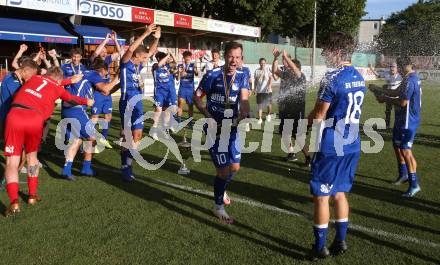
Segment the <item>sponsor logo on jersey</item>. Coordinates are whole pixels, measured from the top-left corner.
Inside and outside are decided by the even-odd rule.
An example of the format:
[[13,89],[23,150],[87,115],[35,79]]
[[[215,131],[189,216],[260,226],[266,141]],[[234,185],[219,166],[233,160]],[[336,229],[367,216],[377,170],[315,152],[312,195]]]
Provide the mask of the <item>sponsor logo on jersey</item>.
[[212,95],[211,93],[211,97],[210,100],[215,103],[224,103],[225,101],[225,96],[221,94],[217,93],[213,93]]
[[327,193],[326,194],[330,193],[331,189],[332,191],[333,185],[326,184],[322,184],[320,187],[320,191],[323,193]]
[[14,154],[14,146],[6,146],[5,148],[5,152],[8,153],[12,154],[13,152]]

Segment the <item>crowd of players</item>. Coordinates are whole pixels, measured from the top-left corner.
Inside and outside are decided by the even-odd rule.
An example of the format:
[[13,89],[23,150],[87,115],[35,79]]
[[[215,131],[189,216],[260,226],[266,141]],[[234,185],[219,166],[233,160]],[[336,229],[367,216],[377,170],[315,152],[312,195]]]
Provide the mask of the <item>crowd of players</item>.
[[[258,124],[263,122],[263,108],[268,106],[267,123],[274,119],[271,112],[272,96],[271,83],[280,77],[281,82],[278,100],[281,121],[280,130],[282,134],[284,121],[292,118],[295,122],[293,127],[294,135],[299,127],[298,119],[308,118],[308,127],[332,118],[336,122],[323,130],[319,152],[315,153],[312,160],[307,149],[303,149],[306,165],[311,165],[312,177],[310,185],[315,204],[314,225],[315,244],[312,249],[312,258],[321,258],[345,252],[348,248],[345,242],[349,208],[345,193],[350,191],[360,155],[360,138],[343,147],[344,155],[338,157],[335,147],[335,134],[345,135],[350,126],[359,126],[363,100],[366,92],[365,81],[349,61],[354,47],[353,38],[343,33],[330,34],[323,53],[334,70],[327,73],[323,79],[313,111],[307,116],[305,112],[306,79],[301,70],[301,63],[283,51],[273,50],[274,59],[270,70],[264,58],[260,58],[260,66],[251,78],[249,69],[243,66],[243,47],[237,42],[226,43],[224,50],[224,62],[220,60],[220,51],[212,50],[212,61],[201,69],[193,62],[189,51],[183,53],[183,61],[180,65],[173,54],[158,51],[158,43],[161,36],[161,28],[152,24],[124,51],[118,44],[115,33],[109,34],[103,43],[96,49],[87,65],[82,64],[83,55],[80,49],[72,50],[69,62],[60,66],[55,51],[48,51],[54,65],[46,58],[46,52],[42,50],[28,57],[23,55],[28,48],[22,44],[13,65],[16,70],[5,77],[1,87],[1,117],[5,146],[6,166],[5,170],[6,188],[11,203],[4,214],[10,216],[20,212],[18,193],[19,189],[18,175],[19,169],[26,162],[28,181],[28,204],[35,204],[42,199],[37,193],[39,164],[37,156],[45,125],[51,116],[57,99],[62,98],[62,118],[75,120],[65,133],[66,143],[68,147],[61,176],[68,180],[73,180],[72,163],[82,145],[84,156],[81,175],[92,176],[96,174],[92,167],[92,157],[98,141],[110,149],[110,144],[107,140],[109,124],[112,118],[112,93],[120,89],[119,109],[121,120],[121,153],[121,176],[123,181],[129,182],[134,180],[132,168],[132,149],[136,149],[142,137],[144,125],[142,100],[134,100],[143,94],[143,84],[139,78],[141,70],[152,56],[157,62],[151,67],[155,83],[153,125],[150,131],[151,138],[158,139],[163,133],[167,138],[167,129],[174,129],[164,112],[175,113],[178,122],[182,121],[183,105],[187,103],[189,117],[193,116],[193,104],[207,118],[212,118],[220,127],[224,119],[233,119],[225,152],[221,141],[218,137],[209,151],[217,171],[214,180],[214,214],[224,223],[234,223],[224,208],[232,202],[225,191],[240,168],[241,157],[237,124],[250,115],[249,98],[253,92],[257,94]],[[393,137],[399,169],[398,185],[409,180],[410,186],[404,196],[413,197],[420,189],[416,174],[416,163],[411,151],[415,133],[420,122],[420,82],[410,62],[401,62],[405,75],[403,79],[397,77],[397,65],[392,65],[390,83],[393,89],[382,89],[370,87],[375,93],[378,101],[387,103],[387,113],[394,104],[396,115]],[[329,204],[330,197],[335,201],[336,237],[329,250],[325,247],[330,215]],[[109,65],[116,60],[119,66],[118,74],[111,81]],[[108,55],[105,47],[111,39],[117,44],[115,53]],[[201,71],[206,71],[198,87],[194,88],[194,79]],[[288,160],[297,160],[290,141]],[[102,126],[100,137],[92,133],[98,122]],[[345,120],[344,129],[336,128],[339,120]],[[149,35],[152,40],[147,47],[142,44]],[[174,79],[181,81],[177,95]],[[278,58],[282,57],[283,67],[278,67]],[[87,111],[87,106],[91,107],[90,116]],[[99,119],[100,115],[104,115],[103,123]],[[128,109],[132,115],[124,115]]]

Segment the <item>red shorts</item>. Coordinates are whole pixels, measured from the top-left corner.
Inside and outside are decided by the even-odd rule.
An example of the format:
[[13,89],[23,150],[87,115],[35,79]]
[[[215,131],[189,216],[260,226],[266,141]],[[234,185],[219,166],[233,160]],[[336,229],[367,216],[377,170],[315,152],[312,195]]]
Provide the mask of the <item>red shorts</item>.
[[12,108],[6,119],[5,126],[5,156],[21,156],[23,145],[25,148],[26,153],[37,152],[41,141],[43,130],[43,118],[39,114],[32,110],[17,108]]

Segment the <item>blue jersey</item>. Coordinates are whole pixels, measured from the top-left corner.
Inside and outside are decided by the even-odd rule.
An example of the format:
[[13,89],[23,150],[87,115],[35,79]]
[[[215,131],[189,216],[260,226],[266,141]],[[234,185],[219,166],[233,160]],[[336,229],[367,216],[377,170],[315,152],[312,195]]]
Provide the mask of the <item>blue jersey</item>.
[[[321,141],[320,152],[327,154],[337,154],[337,149],[343,145],[343,154],[349,153],[360,152],[360,141],[359,130],[355,131],[352,126],[359,126],[360,119],[364,97],[366,91],[365,82],[361,74],[351,65],[345,65],[334,71],[327,73],[322,81],[318,95],[321,101],[330,103],[325,120],[333,119],[333,123],[328,127],[323,130]],[[349,131],[355,132],[355,135],[349,135]],[[342,139],[347,142],[351,142],[351,144],[345,144]]]
[[245,75],[246,75],[248,80],[252,77],[251,76],[250,69],[248,67],[244,66],[239,70],[242,70]]
[[186,74],[186,75],[181,77],[180,80],[180,85],[179,89],[184,89],[193,92],[194,90],[194,86],[195,68],[195,64],[193,63],[191,63],[187,65],[185,64],[180,64],[178,65],[178,69],[182,68],[185,70]]
[[21,84],[20,80],[15,73],[12,72],[6,75],[1,83],[0,94],[0,114],[1,120],[5,121],[7,115],[10,109],[14,94],[18,91],[21,86]]
[[[102,82],[106,82],[99,74],[98,72],[91,70],[86,70],[83,74],[85,75],[81,81],[66,88],[72,95],[74,95],[85,98],[92,98],[94,86],[98,83]],[[88,107],[86,106],[79,105],[73,106],[66,102],[63,102],[63,109],[76,108],[81,108],[85,109]]]
[[[249,83],[247,78],[243,71],[236,70],[235,78],[229,75],[225,75],[224,71],[224,67],[220,67],[207,72],[205,79],[199,88],[207,97],[207,110],[217,122],[221,122],[225,117],[225,108],[229,108],[233,110],[233,116],[228,118],[237,118],[239,109],[241,90],[244,89],[249,89]],[[229,102],[230,106],[226,106],[226,86],[230,86],[229,93]]]
[[153,73],[155,88],[155,93],[160,90],[175,90],[175,87],[174,76],[170,71],[171,67],[167,64],[161,67],[157,67],[157,64],[153,66]]
[[110,81],[109,79],[101,77],[101,75],[96,71],[92,70],[90,71],[86,71],[84,75],[84,79],[88,81],[86,84],[87,87],[89,87],[89,92],[91,88],[92,89],[95,102],[103,101],[109,97],[104,95],[98,90],[96,88],[96,84],[101,83],[109,83]]
[[139,84],[140,78],[140,71],[143,67],[142,64],[136,65],[130,60],[126,63],[121,62],[120,67],[121,96],[120,100],[128,100],[132,97],[136,95],[142,94],[142,92]]
[[64,78],[69,78],[73,76],[74,75],[83,73],[87,70],[85,66],[82,64],[80,64],[76,66],[71,63],[67,64],[63,64],[61,67],[62,70],[64,75]]
[[406,78],[406,79],[399,98],[401,100],[408,100],[408,104],[404,107],[397,107],[396,110],[395,127],[399,129],[405,129],[416,130],[420,125],[421,99],[422,90],[421,87],[421,82],[419,78],[416,73],[410,73]]
[[[66,63],[61,66],[64,76],[65,79],[70,78],[75,75],[78,74],[82,74],[88,69],[82,64],[80,64],[76,66],[72,63]],[[69,85],[65,87],[69,89],[71,85]]]

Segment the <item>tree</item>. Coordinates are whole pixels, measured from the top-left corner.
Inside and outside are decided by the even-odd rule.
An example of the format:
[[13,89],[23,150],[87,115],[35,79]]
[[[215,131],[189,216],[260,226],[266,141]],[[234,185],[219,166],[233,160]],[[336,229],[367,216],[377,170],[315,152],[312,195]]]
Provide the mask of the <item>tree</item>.
[[[317,0],[317,39],[318,45],[330,32],[341,31],[350,34],[354,36],[357,32],[361,19],[365,14],[364,10],[365,8],[366,0]],[[281,26],[277,32],[284,36],[295,36],[303,46],[308,47],[312,46],[313,30],[314,0],[286,0],[280,11],[282,21]]]
[[[222,0],[146,0],[137,2],[136,4],[145,7],[222,20],[237,23],[261,27],[263,38],[270,33],[276,33],[286,36],[295,36],[301,44],[309,47],[312,43],[313,29],[313,20],[314,0]],[[364,11],[366,0],[318,0],[318,9],[317,30],[318,42],[326,36],[329,32],[336,31],[343,31],[353,35],[357,32],[361,18],[365,14]],[[133,1],[130,0],[113,0],[113,2],[132,5]]]
[[400,12],[392,14],[386,21],[385,25],[377,40],[379,51],[387,55],[431,56],[440,54],[440,1],[421,1],[408,7],[408,8]]

